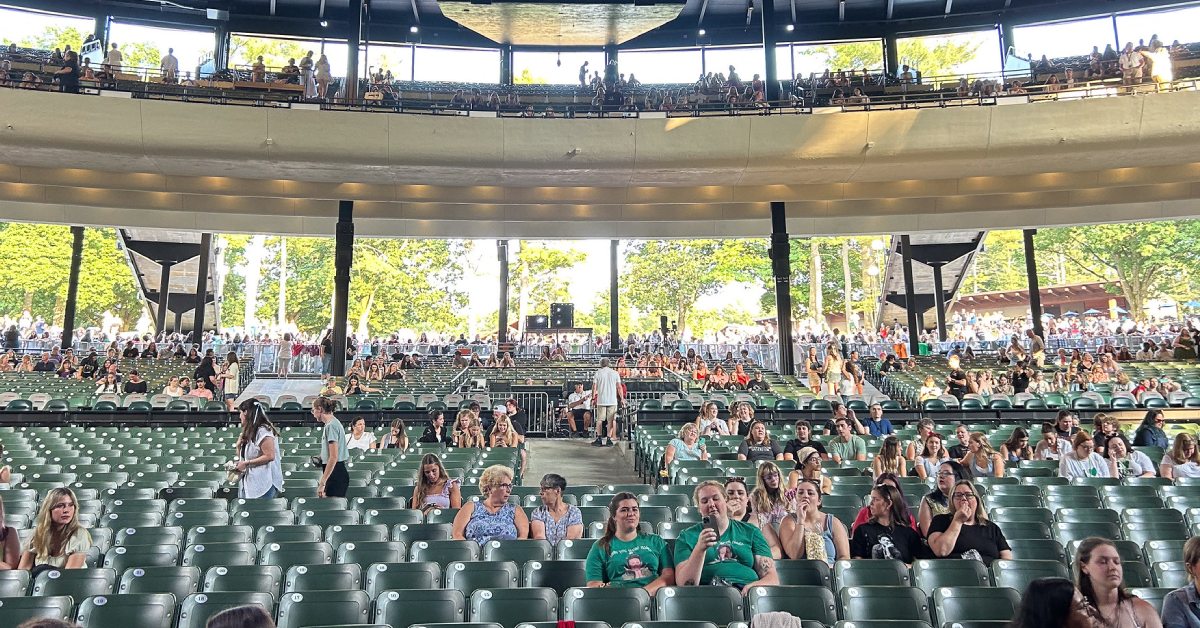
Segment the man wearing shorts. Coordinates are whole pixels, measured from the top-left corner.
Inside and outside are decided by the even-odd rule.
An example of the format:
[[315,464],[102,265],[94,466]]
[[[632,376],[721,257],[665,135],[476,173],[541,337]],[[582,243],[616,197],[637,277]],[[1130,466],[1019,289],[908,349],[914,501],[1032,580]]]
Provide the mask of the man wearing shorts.
[[624,392],[621,386],[621,379],[618,373],[610,368],[608,358],[602,358],[600,362],[600,368],[594,376],[592,390],[592,404],[595,409],[595,418],[597,426],[597,439],[591,444],[595,446],[612,446],[617,436],[617,411],[624,399]]

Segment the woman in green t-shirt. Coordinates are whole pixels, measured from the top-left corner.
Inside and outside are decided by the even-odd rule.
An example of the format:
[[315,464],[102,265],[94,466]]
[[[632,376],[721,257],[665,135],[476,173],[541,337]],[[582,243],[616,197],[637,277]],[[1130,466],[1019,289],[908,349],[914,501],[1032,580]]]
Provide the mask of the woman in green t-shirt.
[[640,509],[637,497],[629,492],[615,494],[608,507],[609,515],[604,533],[593,545],[586,559],[586,578],[588,587],[608,587],[619,588],[642,587],[652,598],[660,587],[675,585],[674,562],[665,542],[659,535],[640,532]]

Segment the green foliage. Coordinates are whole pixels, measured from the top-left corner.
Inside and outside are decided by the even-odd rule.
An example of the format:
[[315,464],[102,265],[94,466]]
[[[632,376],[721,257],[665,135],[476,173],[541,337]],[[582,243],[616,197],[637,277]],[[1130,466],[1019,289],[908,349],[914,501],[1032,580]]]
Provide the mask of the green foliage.
[[527,84],[547,84],[548,82],[545,78],[534,76],[529,68],[523,68],[520,73],[514,76],[513,83],[518,85]]
[[[74,51],[79,51],[86,35],[74,26],[48,26],[40,33],[16,40],[17,45],[22,47],[52,50],[56,48],[63,49],[69,44]],[[10,43],[6,39],[5,43]]]
[[515,264],[510,265],[510,311],[520,317],[522,310],[520,305],[523,301],[525,314],[549,312],[550,303],[571,301],[563,273],[583,260],[583,253],[576,249],[563,249],[522,240]]
[[[72,236],[68,226],[17,223],[0,223],[0,265],[0,311],[12,315],[28,309],[34,317],[41,316],[56,325],[62,325],[69,276]],[[103,312],[108,310],[131,325],[140,315],[143,309],[138,297],[138,292],[123,253],[118,248],[115,230],[88,228],[85,232],[77,305],[76,327],[100,325]]]
[[163,55],[155,44],[147,42],[126,42],[118,45],[123,55],[123,66],[131,68],[145,68],[158,69]]
[[658,315],[672,316],[683,333],[690,332],[689,317],[697,300],[704,296],[715,294],[729,282],[738,281],[760,282],[762,277],[763,262],[766,258],[767,242],[762,240],[651,240],[626,243],[625,250],[627,269],[621,280],[627,298],[634,307],[656,319]]
[[872,70],[880,70],[883,66],[883,48],[878,40],[828,44],[803,48],[798,51],[799,55],[823,59],[824,65],[832,71],[843,70],[858,70],[865,68]]
[[[230,64],[234,66],[247,66],[253,64],[259,55],[263,56],[265,65],[269,68],[277,68],[285,66],[289,59],[294,58],[298,64],[302,57],[306,56],[307,50],[299,43],[286,40],[232,35],[229,56]],[[314,54],[314,59],[319,58],[319,54]]]
[[[944,38],[913,38],[899,41],[898,48],[899,62],[920,70],[926,76],[935,76],[953,73],[955,69],[977,58],[980,44],[973,42],[959,42]],[[878,41],[861,41],[809,47],[798,52],[802,55],[825,59],[825,66],[834,71],[841,69],[880,69],[883,63],[881,46]],[[930,39],[936,40],[932,47]]]

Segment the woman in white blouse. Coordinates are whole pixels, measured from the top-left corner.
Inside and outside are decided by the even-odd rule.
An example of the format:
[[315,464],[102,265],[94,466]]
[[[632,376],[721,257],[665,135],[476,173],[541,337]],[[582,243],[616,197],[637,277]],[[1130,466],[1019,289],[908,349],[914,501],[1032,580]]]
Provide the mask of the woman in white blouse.
[[1113,478],[1117,477],[1116,462],[1110,459],[1106,459],[1094,451],[1095,446],[1090,433],[1085,430],[1081,430],[1075,434],[1072,440],[1072,450],[1061,458],[1059,462],[1060,476],[1070,479],[1081,477],[1106,477]]
[[1116,463],[1116,469],[1119,477],[1153,477],[1157,474],[1153,461],[1145,454],[1132,448],[1126,436],[1119,432],[1108,438],[1105,456]]
[[376,447],[376,439],[373,433],[365,429],[365,419],[362,417],[357,417],[353,420],[351,433],[347,435],[347,448],[351,450],[357,449],[368,451]]
[[1200,453],[1197,449],[1196,440],[1192,434],[1182,433],[1176,436],[1172,449],[1164,454],[1160,464],[1160,470],[1162,477],[1170,479],[1200,477]]

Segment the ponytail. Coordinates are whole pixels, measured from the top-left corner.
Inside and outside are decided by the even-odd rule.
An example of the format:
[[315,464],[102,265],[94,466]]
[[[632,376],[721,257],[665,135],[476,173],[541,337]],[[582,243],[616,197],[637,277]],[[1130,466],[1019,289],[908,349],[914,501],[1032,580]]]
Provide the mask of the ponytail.
[[615,537],[616,529],[616,524],[615,522],[617,510],[621,501],[632,500],[637,501],[637,497],[633,494],[629,492],[621,492],[614,495],[608,506],[609,514],[603,534],[596,542],[606,553],[611,553],[611,541]]

